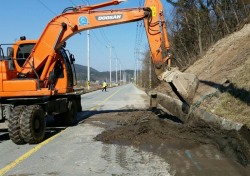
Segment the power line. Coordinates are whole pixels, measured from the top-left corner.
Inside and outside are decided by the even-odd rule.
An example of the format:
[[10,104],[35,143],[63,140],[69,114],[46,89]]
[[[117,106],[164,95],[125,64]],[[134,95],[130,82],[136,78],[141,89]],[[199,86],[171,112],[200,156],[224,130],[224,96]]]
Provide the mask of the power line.
[[111,45],[111,43],[107,36],[102,28],[99,29],[101,35],[106,42],[110,45]]
[[[94,31],[91,32],[94,34],[92,36],[94,36],[97,39],[98,42],[97,42],[99,44],[102,43],[101,40],[98,37]],[[106,55],[106,57],[109,57],[106,55],[106,52],[103,52],[104,55]],[[102,44],[102,46],[106,46],[106,44]],[[100,48],[99,48],[100,49]],[[104,53],[105,53],[105,54]]]
[[98,41],[100,41],[99,40],[93,30],[92,33],[93,35],[90,36],[90,37],[93,41],[94,44],[98,50],[99,51],[101,52],[103,56],[108,57],[104,51],[103,53],[103,50],[99,47],[98,46],[99,42],[98,42],[96,43],[93,37],[94,36]]
[[40,0],[37,1],[41,3],[39,4],[41,4],[49,11],[54,15],[58,15],[56,13],[52,11],[49,7]]
[[142,1],[144,0],[139,0],[139,6],[142,6]]
[[136,35],[135,43],[134,54],[136,61],[140,55],[140,51],[142,50],[142,46],[143,42],[142,43],[143,39],[143,33],[142,22],[138,22],[137,24]]
[[[93,40],[94,44],[98,50],[99,51],[101,52],[103,56],[108,57],[106,54],[106,52],[103,52],[103,50],[99,48],[101,47],[97,46],[101,43],[102,43],[100,39],[98,37],[94,31],[92,31],[92,35],[93,34],[90,38]],[[114,58],[113,56],[112,60],[116,60],[116,58],[118,62],[119,61],[122,65],[122,63],[117,54],[116,48],[113,48]],[[95,38],[98,42],[97,43],[94,39]],[[104,46],[106,46],[105,43]],[[94,36],[94,38],[92,37]]]
[[87,5],[91,5],[90,4],[89,0],[85,0],[87,3]]
[[89,0],[81,0],[84,4],[85,5],[90,5],[90,4]]
[[69,1],[75,6],[77,5],[71,0]]

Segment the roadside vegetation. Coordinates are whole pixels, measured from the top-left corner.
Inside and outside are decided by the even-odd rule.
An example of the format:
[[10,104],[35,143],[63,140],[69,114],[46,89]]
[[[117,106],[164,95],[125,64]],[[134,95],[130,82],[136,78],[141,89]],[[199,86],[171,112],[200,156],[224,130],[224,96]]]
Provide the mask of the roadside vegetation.
[[250,59],[248,59],[243,68],[230,82],[231,82],[228,86],[225,92],[219,97],[217,101],[217,105],[215,107],[215,113],[220,116],[225,117],[234,121],[236,121],[245,124],[250,128],[250,75]]
[[[250,0],[232,0],[228,1],[220,0],[190,0],[186,1],[180,0],[165,0],[169,3],[173,5],[174,9],[171,20],[167,22],[171,51],[173,55],[172,66],[177,66],[182,71],[193,73],[197,75],[201,81],[196,98],[194,102],[199,102],[199,108],[202,108],[219,116],[238,122],[245,124],[250,128],[250,62],[249,54],[250,56],[250,29],[249,25],[250,15]],[[155,76],[150,57],[149,52],[145,50],[142,68],[136,83],[147,90],[158,88],[158,90],[164,90],[167,83],[160,83]]]
[[[222,0],[190,0],[186,1],[182,0],[165,0],[174,7],[174,9],[171,15],[171,22],[168,18],[167,24],[171,49],[171,53],[173,56],[172,65],[179,67],[181,71],[186,69],[205,54],[209,48],[219,40],[230,34],[243,28],[245,24],[248,24],[250,20],[250,0],[232,0],[228,1]],[[150,63],[150,56],[147,50],[144,54],[143,64],[141,74],[139,73],[138,84],[145,88],[149,88],[149,71],[152,66]],[[155,88],[159,83],[153,72],[153,68],[151,68],[152,83],[150,84]]]

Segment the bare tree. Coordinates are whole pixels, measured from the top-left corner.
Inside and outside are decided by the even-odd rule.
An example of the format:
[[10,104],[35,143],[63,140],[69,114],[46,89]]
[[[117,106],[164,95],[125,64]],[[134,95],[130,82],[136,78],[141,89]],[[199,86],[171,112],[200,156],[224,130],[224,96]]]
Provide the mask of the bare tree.
[[[165,0],[174,7],[174,12],[172,18],[167,22],[168,26],[169,38],[171,46],[170,50],[173,55],[172,65],[179,67],[182,70],[184,70],[202,55],[214,43],[218,40],[234,31],[238,30],[249,21],[250,17],[249,9],[250,11],[250,0]],[[141,80],[146,88],[149,84],[150,57],[149,52],[145,52],[144,56],[143,66],[141,74]],[[154,74],[152,74],[152,85],[155,86],[159,83]]]

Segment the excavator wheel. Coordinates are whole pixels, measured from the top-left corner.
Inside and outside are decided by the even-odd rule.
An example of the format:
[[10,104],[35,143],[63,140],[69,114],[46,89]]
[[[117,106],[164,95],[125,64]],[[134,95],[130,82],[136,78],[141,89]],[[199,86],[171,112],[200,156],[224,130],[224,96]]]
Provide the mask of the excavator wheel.
[[68,108],[67,112],[63,113],[62,115],[63,121],[65,125],[69,125],[70,126],[75,124],[77,120],[77,105],[75,100],[69,100],[68,104]]
[[25,142],[23,138],[22,139],[20,132],[21,134],[20,127],[20,117],[22,113],[26,107],[25,105],[21,105],[14,107],[14,108],[10,114],[10,117],[8,119],[8,126],[9,136],[12,141],[16,144],[20,145],[21,144],[25,144]]
[[31,106],[27,106],[25,110],[22,113],[20,118],[21,134],[22,138],[26,141],[25,142],[32,144],[36,144],[42,141],[44,137],[46,128],[46,123],[45,114],[41,106],[37,105],[29,105]]

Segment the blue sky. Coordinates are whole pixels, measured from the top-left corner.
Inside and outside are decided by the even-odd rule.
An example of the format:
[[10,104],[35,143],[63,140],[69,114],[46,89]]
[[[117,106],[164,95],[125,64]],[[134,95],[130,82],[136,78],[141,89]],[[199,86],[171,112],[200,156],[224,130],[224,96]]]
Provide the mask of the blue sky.
[[[25,35],[29,39],[38,39],[47,23],[53,18],[61,13],[66,7],[78,5],[85,5],[87,0],[9,0],[5,0],[1,2],[1,9],[0,14],[1,18],[0,33],[0,43],[12,43],[20,37]],[[107,27],[100,29],[90,30],[90,66],[99,71],[109,71],[109,50],[106,46],[111,44],[114,48],[112,50],[112,70],[115,70],[115,58],[118,58],[118,63],[122,64],[122,69],[134,69],[135,63],[135,52],[135,48],[144,51],[147,47],[147,42],[143,26],[137,27],[139,23],[135,22],[135,23],[124,24],[115,26]],[[75,56],[77,64],[86,65],[87,63],[87,46],[86,33],[85,31],[80,34],[75,35],[67,41],[67,47]],[[143,0],[128,0],[119,5],[108,7],[108,9],[112,9],[136,7],[143,5]],[[89,0],[90,4],[105,2],[105,0]],[[167,6],[166,0],[162,0],[165,7]]]

